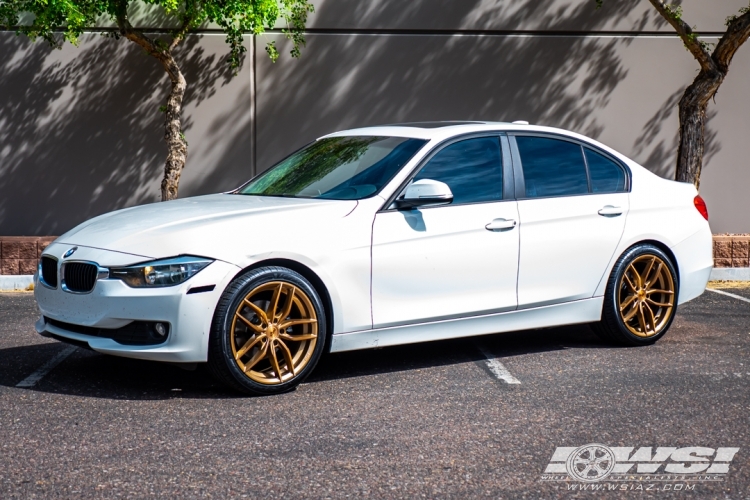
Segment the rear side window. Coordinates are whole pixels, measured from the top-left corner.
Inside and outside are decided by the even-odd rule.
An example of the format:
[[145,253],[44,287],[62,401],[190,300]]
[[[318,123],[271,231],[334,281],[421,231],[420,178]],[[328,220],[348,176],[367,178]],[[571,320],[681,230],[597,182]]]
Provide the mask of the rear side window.
[[567,141],[542,137],[529,137],[517,136],[516,140],[520,154],[523,168],[526,196],[530,198],[585,194],[589,192],[588,179],[581,146]]
[[501,200],[503,191],[502,164],[500,145],[498,137],[485,137],[465,140],[449,145],[438,152],[416,176],[413,180],[430,179],[446,183],[450,188],[454,196],[453,205],[467,203],[487,202]]
[[609,193],[625,191],[625,174],[622,168],[612,160],[601,154],[587,148],[584,148],[585,153],[590,175],[592,191],[594,193]]

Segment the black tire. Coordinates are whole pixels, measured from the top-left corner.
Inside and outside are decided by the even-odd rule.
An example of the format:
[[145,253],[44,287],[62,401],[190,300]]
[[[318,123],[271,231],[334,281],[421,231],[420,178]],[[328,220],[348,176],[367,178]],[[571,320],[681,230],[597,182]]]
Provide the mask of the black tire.
[[[616,262],[606,286],[601,321],[592,325],[592,329],[603,340],[626,346],[641,346],[653,344],[666,334],[673,321],[677,308],[679,284],[677,272],[670,257],[658,247],[650,244],[639,244],[627,250]],[[658,269],[662,270],[650,282],[639,275],[632,266],[641,266],[643,274],[650,270],[650,276]],[[654,289],[647,291],[647,285],[653,285],[656,280],[658,286],[671,284],[671,294],[657,293],[662,289]],[[640,306],[639,302],[643,302],[652,314],[635,311]],[[635,314],[635,318],[624,319],[631,313]],[[652,305],[670,303],[669,307]],[[647,267],[651,261],[655,263],[651,269]],[[640,322],[639,316],[642,313],[644,322]],[[620,312],[622,304],[627,310]],[[628,278],[636,287],[629,285]],[[638,274],[638,280],[631,279]],[[657,296],[657,301],[650,300]],[[633,297],[631,303],[626,302]],[[623,276],[627,271],[628,277]]]
[[[313,371],[325,347],[327,332],[325,310],[319,295],[310,282],[297,272],[281,267],[270,266],[251,270],[235,278],[223,293],[215,311],[209,340],[208,367],[213,376],[222,383],[238,391],[252,395],[269,395],[282,393],[294,389]],[[267,319],[275,296],[277,305],[274,309],[274,314],[279,320]],[[252,301],[265,315],[248,307],[245,298],[256,299]],[[307,322],[311,324],[294,325],[284,329],[284,323]],[[284,318],[276,315],[277,311],[284,315],[287,304],[291,313]],[[296,337],[307,339],[302,341],[288,340]],[[248,344],[255,346],[246,351],[242,351]],[[264,297],[269,304],[266,309],[263,304]],[[285,305],[280,305],[283,296]],[[267,369],[262,369],[267,361]]]

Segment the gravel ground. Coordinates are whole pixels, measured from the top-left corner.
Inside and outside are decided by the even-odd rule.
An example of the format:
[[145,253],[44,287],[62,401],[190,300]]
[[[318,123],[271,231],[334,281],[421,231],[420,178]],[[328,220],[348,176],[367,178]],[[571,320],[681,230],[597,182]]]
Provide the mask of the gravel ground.
[[[148,497],[211,498],[593,498],[750,498],[750,303],[709,292],[681,308],[668,335],[652,347],[619,348],[601,344],[585,325],[330,355],[324,359],[309,380],[292,393],[266,398],[243,398],[216,385],[202,368],[189,372],[170,365],[108,357],[78,348],[32,388],[16,388],[17,384],[67,347],[34,334],[37,313],[31,293],[0,294],[0,421],[0,498],[144,498]],[[648,484],[627,483],[634,491],[570,491],[571,482],[542,481],[542,474],[557,446],[580,446],[590,443],[632,447],[740,447],[723,482],[693,482],[694,491],[639,491]],[[494,376],[483,351],[496,357],[521,384],[510,385]],[[725,289],[750,299],[750,288]]]

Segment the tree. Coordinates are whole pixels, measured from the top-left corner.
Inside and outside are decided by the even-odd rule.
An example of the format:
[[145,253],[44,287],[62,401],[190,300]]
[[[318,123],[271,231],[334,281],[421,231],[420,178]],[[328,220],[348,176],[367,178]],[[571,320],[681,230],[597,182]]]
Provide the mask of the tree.
[[[15,28],[17,34],[25,34],[33,40],[39,37],[58,49],[66,41],[76,45],[80,36],[85,30],[94,28],[103,16],[116,24],[116,30],[102,34],[119,39],[123,37],[139,46],[163,67],[171,82],[171,90],[164,106],[159,109],[165,113],[165,138],[168,150],[161,187],[162,201],[177,198],[180,176],[186,162],[188,147],[182,128],[181,113],[187,82],[174,55],[174,50],[190,32],[209,23],[217,24],[224,31],[229,49],[227,61],[236,74],[241,66],[246,48],[243,44],[243,33],[258,35],[273,27],[281,20],[285,27],[282,31],[292,42],[291,57],[300,57],[300,48],[306,44],[302,33],[309,13],[314,11],[313,5],[306,0],[144,0],[148,4],[161,6],[164,10],[166,22],[174,22],[177,28],[167,30],[167,36],[146,34],[144,29],[133,28],[127,10],[136,0],[0,0],[0,26]],[[265,48],[273,62],[280,56],[273,40]]]
[[[711,52],[711,45],[699,39],[699,33],[684,20],[682,8],[678,5],[667,5],[661,0],[649,0],[658,13],[672,26],[682,40],[685,47],[694,57],[700,65],[700,71],[691,85],[687,87],[679,103],[679,118],[680,122],[679,143],[675,179],[684,182],[691,182],[699,188],[705,143],[705,125],[707,108],[710,100],[714,98],[727,75],[731,61],[739,48],[750,36],[750,6],[742,8],[738,14],[730,16],[726,19],[727,30]],[[597,8],[601,7],[604,0],[596,0]]]

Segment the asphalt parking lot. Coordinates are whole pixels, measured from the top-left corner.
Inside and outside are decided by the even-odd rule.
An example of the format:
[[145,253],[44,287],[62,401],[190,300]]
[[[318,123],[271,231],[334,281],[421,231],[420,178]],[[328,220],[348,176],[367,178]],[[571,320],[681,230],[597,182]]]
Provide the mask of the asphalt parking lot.
[[[619,348],[602,344],[585,325],[331,355],[324,359],[310,379],[291,394],[248,399],[222,389],[201,369],[191,372],[167,365],[109,357],[77,348],[33,385],[27,380],[68,347],[37,335],[32,326],[38,315],[31,293],[0,294],[0,498],[143,498],[152,497],[189,498],[561,498],[750,498],[750,303],[710,291],[680,309],[670,333],[653,347]],[[556,447],[575,447],[597,442],[614,447],[739,447],[723,480],[691,482],[691,487],[674,492],[676,481],[661,481],[613,491],[570,490],[570,482],[541,479]],[[725,290],[750,299],[750,288]],[[28,387],[15,387],[26,379]]]

